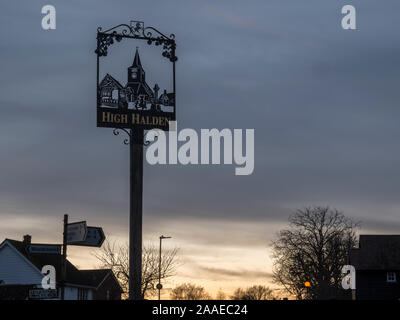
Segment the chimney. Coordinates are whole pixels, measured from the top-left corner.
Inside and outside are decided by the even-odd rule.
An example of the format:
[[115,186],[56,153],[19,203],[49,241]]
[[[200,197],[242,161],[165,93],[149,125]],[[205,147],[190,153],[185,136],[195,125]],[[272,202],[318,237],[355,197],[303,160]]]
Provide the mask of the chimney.
[[31,235],[24,235],[23,238],[23,244],[26,245],[30,245],[31,243]]

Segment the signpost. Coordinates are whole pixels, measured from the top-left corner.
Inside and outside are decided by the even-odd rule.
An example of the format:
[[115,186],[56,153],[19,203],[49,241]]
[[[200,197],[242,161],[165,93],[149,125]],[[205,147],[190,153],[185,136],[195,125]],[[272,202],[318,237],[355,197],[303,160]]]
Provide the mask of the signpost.
[[80,222],[79,222],[67,224],[67,244],[72,244],[78,242],[84,241],[86,238],[87,234],[87,230],[86,221],[82,221]]
[[61,253],[61,245],[45,244],[32,244],[34,245],[29,245],[27,249],[28,253],[33,254],[53,254],[60,255]]
[[71,245],[85,246],[96,247],[101,247],[101,246],[105,239],[105,236],[102,228],[100,227],[87,227],[87,235],[85,240],[77,242],[71,243]]
[[[114,128],[113,135],[118,135],[121,131],[127,134],[128,138],[124,140],[125,145],[130,145],[130,207],[129,230],[129,299],[139,300],[143,299],[141,292],[142,262],[142,207],[143,185],[143,146],[148,144],[144,139],[144,131],[155,128],[167,131],[169,127],[169,121],[176,121],[176,95],[175,64],[177,60],[175,53],[176,48],[175,35],[165,35],[153,27],[146,26],[140,21],[132,21],[128,24],[122,24],[103,31],[100,26],[97,31],[97,48],[95,52],[97,56],[97,126]],[[137,47],[132,65],[128,67],[128,78],[125,86],[107,73],[100,82],[100,58],[108,55],[108,50],[111,45],[124,39],[144,40],[149,46],[153,44],[162,48],[162,56],[172,62],[172,92],[168,92],[164,88],[163,93],[159,95],[160,86],[156,83],[152,89],[146,82],[144,67],[141,62]]]
[[30,289],[29,292],[29,299],[35,300],[42,299],[53,299],[58,298],[58,293],[56,289]]
[[[128,24],[122,24],[104,31],[99,26],[97,34],[97,47],[96,51],[97,57],[97,126],[122,129],[129,134],[125,129],[138,129],[142,131],[157,128],[168,131],[168,123],[176,119],[175,63],[177,59],[175,54],[176,44],[174,35],[167,36],[153,27],[145,27],[142,21],[132,21]],[[108,55],[108,48],[114,43],[124,39],[144,40],[149,45],[162,46],[162,56],[172,62],[172,92],[167,92],[167,88],[159,95],[160,86],[156,83],[153,88],[147,84],[145,71],[141,61],[137,46],[132,65],[127,65],[127,82],[125,86],[107,73],[100,82],[100,57]],[[130,138],[132,139],[132,130]]]
[[101,246],[105,239],[104,233],[101,227],[87,227],[86,221],[82,221],[73,223],[68,223],[68,216],[66,213],[64,216],[63,241],[63,246],[61,269],[61,300],[64,300],[65,294],[65,286],[67,270],[66,269],[67,245],[89,246],[92,247],[101,247]]

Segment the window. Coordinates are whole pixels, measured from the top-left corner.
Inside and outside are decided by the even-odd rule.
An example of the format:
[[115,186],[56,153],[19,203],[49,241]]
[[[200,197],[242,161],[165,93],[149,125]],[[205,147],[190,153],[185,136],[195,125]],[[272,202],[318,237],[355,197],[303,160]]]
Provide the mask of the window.
[[112,91],[112,99],[117,100],[118,100],[119,94],[119,90],[115,89]]
[[88,293],[87,289],[79,288],[78,289],[78,300],[88,300]]
[[394,283],[392,282],[396,282],[396,273],[394,272],[387,272],[387,282]]

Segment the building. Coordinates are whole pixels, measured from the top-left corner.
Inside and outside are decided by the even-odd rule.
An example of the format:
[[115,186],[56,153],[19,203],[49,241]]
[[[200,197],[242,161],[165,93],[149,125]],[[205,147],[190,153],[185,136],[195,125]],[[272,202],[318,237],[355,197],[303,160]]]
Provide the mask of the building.
[[[42,280],[44,276],[41,272],[43,266],[48,265],[54,266],[56,273],[56,282],[55,299],[60,299],[60,281],[62,257],[60,254],[50,253],[32,253],[31,246],[38,245],[31,243],[30,235],[25,235],[23,241],[5,239],[0,245],[0,300],[22,300],[29,299],[30,290],[38,289],[42,288]],[[65,295],[65,300],[120,300],[122,290],[111,269],[79,270],[71,263],[67,259],[67,265]]]
[[124,86],[113,77],[107,73],[106,75],[99,84],[100,104],[103,107],[107,107],[124,109],[128,108],[144,110],[148,109],[148,104],[151,110],[161,111],[161,105],[168,106],[174,106],[175,101],[173,93],[167,93],[165,89],[159,98],[158,94],[159,87],[156,83],[152,90],[146,81],[146,74],[142,65],[139,54],[138,49],[136,49],[135,55],[131,66],[128,67],[127,72],[127,84]]
[[128,69],[128,80],[126,86],[128,101],[130,102],[134,102],[138,100],[141,101],[145,100],[150,102],[154,95],[153,91],[149,86],[146,81],[146,75],[142,65],[138,51],[136,48],[135,56],[132,65]]
[[106,75],[103,79],[100,84],[101,88],[101,100],[103,105],[119,108],[117,107],[123,108],[124,106],[123,105],[119,105],[119,98],[124,87],[115,79],[111,76],[111,75],[107,74]]
[[350,264],[354,266],[356,271],[356,300],[400,300],[400,235],[360,235],[359,244],[359,248],[350,250]]

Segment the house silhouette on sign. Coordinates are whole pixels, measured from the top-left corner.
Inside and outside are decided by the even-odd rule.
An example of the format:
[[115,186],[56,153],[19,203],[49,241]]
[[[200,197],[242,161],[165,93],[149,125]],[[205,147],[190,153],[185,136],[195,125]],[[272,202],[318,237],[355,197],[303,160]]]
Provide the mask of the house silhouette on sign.
[[108,73],[106,75],[100,83],[100,100],[101,106],[108,107],[125,109],[130,108],[140,110],[147,110],[149,104],[151,110],[161,111],[160,105],[169,106],[174,106],[174,93],[167,93],[165,89],[159,97],[158,92],[160,88],[156,83],[152,90],[146,81],[146,74],[141,62],[140,56],[137,47],[136,49],[135,55],[131,66],[128,67],[127,72],[127,84],[124,86]]

